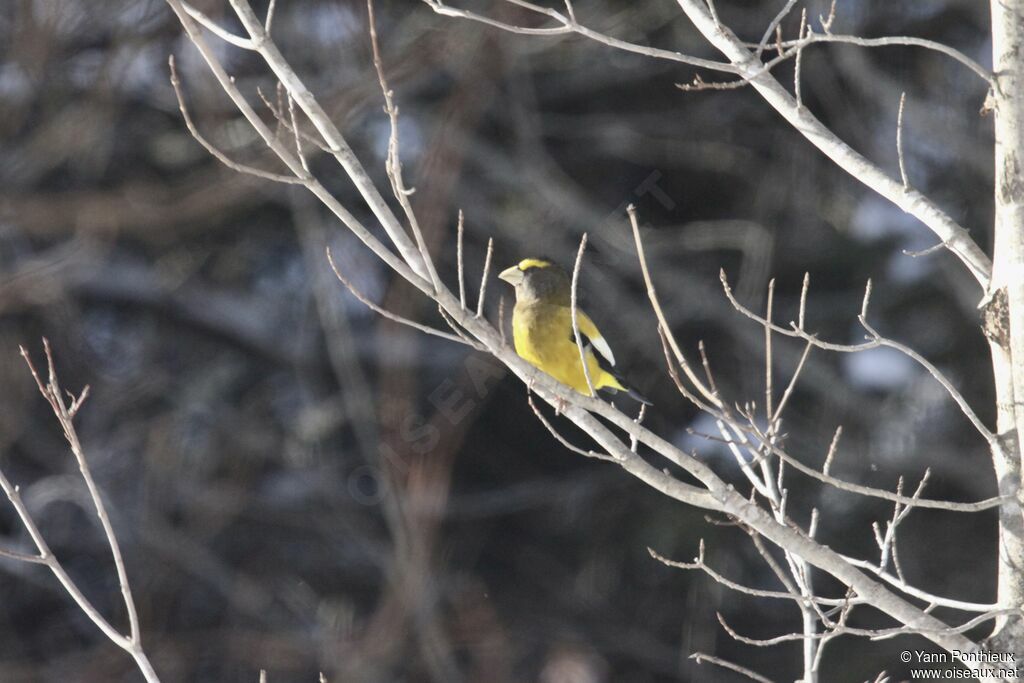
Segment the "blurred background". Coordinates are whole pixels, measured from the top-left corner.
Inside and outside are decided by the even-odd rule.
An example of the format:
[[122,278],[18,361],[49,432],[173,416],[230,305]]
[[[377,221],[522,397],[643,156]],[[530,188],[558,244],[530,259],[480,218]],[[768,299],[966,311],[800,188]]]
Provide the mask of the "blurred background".
[[[17,485],[51,545],[91,600],[118,624],[126,623],[108,550],[63,437],[17,353],[21,343],[41,358],[41,336],[51,339],[64,386],[93,389],[76,423],[123,548],[149,655],[165,681],[254,681],[264,667],[271,683],[328,680],[574,683],[741,680],[687,659],[695,650],[734,660],[781,681],[801,675],[799,643],[761,649],[733,642],[717,623],[716,611],[745,636],[768,637],[800,629],[796,607],[728,592],[702,574],[667,568],[646,550],[689,561],[704,537],[711,565],[741,584],[779,588],[744,533],[657,494],[613,466],[573,454],[555,442],[525,404],[525,387],[490,358],[380,319],[336,281],[323,254],[330,245],[339,267],[367,297],[403,315],[444,327],[428,300],[396,280],[310,196],[301,190],[238,174],[211,158],[185,130],[168,78],[167,57],[175,54],[192,116],[205,136],[238,161],[282,171],[210,76],[166,4],[156,0],[11,0],[0,12],[0,466]],[[377,9],[384,64],[401,111],[401,152],[413,203],[445,281],[455,287],[456,214],[465,211],[468,289],[474,301],[488,238],[495,239],[494,272],[529,256],[545,255],[570,266],[583,231],[591,237],[582,277],[583,303],[605,331],[630,379],[656,403],[646,422],[740,486],[743,478],[721,446],[692,434],[713,429],[671,386],[623,212],[635,202],[665,311],[693,360],[701,339],[728,400],[764,402],[764,332],[731,308],[717,279],[724,267],[741,302],[762,309],[768,280],[776,278],[776,317],[793,320],[803,273],[811,274],[807,326],[834,341],[861,341],[856,319],[866,279],[874,280],[872,324],[935,362],[993,424],[990,366],[975,307],[981,291],[955,258],[943,252],[915,259],[902,253],[936,243],[927,229],[837,169],[748,89],[685,93],[694,69],[622,53],[578,37],[521,37],[435,14],[422,2],[380,2]],[[898,177],[895,141],[899,93],[906,91],[904,142],[909,178],[990,248],[992,122],[979,114],[987,85],[953,60],[921,49],[815,46],[803,54],[803,101],[852,146]],[[855,355],[812,353],[784,422],[788,451],[819,468],[837,424],[846,430],[833,471],[847,480],[893,489],[900,473],[914,482],[931,467],[930,497],[972,501],[996,494],[986,447],[934,380],[898,353],[881,350]],[[372,67],[364,3],[345,0],[279,0],[272,35],[383,188],[388,126]],[[85,619],[46,569],[0,558],[0,681],[140,681],[132,662]],[[901,528],[900,560],[910,582],[941,595],[982,602],[994,600],[995,513],[914,512]],[[987,4],[969,0],[912,3],[842,0],[833,31],[868,36],[911,34],[945,42],[990,65]],[[578,0],[578,21],[621,38],[718,59],[673,2]],[[813,505],[823,509],[820,539],[839,551],[878,560],[870,523],[889,519],[892,509],[789,474],[791,515],[805,525]],[[929,646],[920,637],[873,642],[846,637],[828,645],[822,680],[851,681],[906,675],[898,651]],[[719,14],[739,35],[757,42],[783,1],[717,0]],[[256,58],[211,40],[252,103],[277,85]],[[333,160],[311,153],[312,170],[369,226],[373,219]],[[32,547],[5,500],[0,515],[3,548]],[[777,387],[788,380],[802,347],[779,340],[774,351]],[[537,17],[503,3],[472,3],[474,8],[508,22],[538,25]],[[492,279],[485,308],[493,322],[512,291]],[[195,3],[224,26],[239,30],[226,2]],[[852,626],[889,626],[880,615],[861,609]],[[566,437],[586,447],[582,435],[551,416]],[[828,13],[827,2],[807,1],[808,18]],[[799,9],[782,23],[787,38],[797,33]],[[776,72],[791,84],[791,63]],[[822,591],[843,594],[822,576]]]

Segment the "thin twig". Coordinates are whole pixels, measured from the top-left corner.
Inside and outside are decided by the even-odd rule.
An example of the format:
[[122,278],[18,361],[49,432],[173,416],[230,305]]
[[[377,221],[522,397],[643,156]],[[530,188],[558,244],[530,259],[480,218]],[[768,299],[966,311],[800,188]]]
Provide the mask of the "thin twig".
[[572,274],[571,287],[571,306],[572,328],[576,345],[578,350],[580,360],[590,397],[596,395],[584,347],[582,342],[577,315],[577,296],[578,280],[584,252],[587,244],[588,234],[584,232],[581,238]]
[[727,298],[738,312],[762,325],[771,324],[772,331],[791,337],[802,339],[821,349],[845,353],[856,353],[880,347],[892,348],[904,354],[922,366],[944,389],[991,448],[1002,448],[995,435],[983,423],[961,393],[941,371],[917,352],[903,344],[881,336],[866,322],[865,312],[870,296],[870,280],[866,287],[864,300],[858,320],[869,334],[869,340],[863,343],[850,345],[825,342],[795,324],[788,328],[768,323],[765,319],[744,306],[735,298],[723,269],[720,273],[720,279]]
[[768,428],[771,433],[774,420],[773,406],[772,339],[771,321],[773,317],[772,313],[774,297],[775,281],[773,277],[769,282],[768,286],[764,329],[765,359],[765,418],[768,422]]
[[[985,289],[990,281],[992,268],[991,260],[963,226],[959,224],[927,197],[913,189],[908,190],[878,166],[859,154],[805,107],[776,79],[771,74],[761,74],[751,83],[764,100],[777,111],[806,139],[850,175],[923,222],[943,240],[950,242],[950,248],[963,262],[980,285]],[[677,0],[677,3],[702,35],[741,70],[740,77],[749,77],[762,68],[762,63],[753,58],[751,51],[734,33],[718,26],[699,0]],[[833,36],[825,36],[825,40],[831,40]]]
[[755,672],[750,669],[721,658],[698,652],[690,655],[689,658],[695,660],[698,665],[707,662],[738,673],[746,677],[759,683],[773,683],[772,679],[770,679]]
[[385,111],[389,117],[390,132],[385,165],[387,175],[391,183],[393,194],[398,201],[405,214],[421,257],[436,292],[440,291],[442,286],[429,252],[417,218],[408,197],[416,190],[406,188],[402,174],[402,167],[399,154],[399,113],[394,101],[393,91],[388,86],[384,71],[376,28],[373,0],[367,0],[368,22],[374,66],[385,102]]
[[787,2],[777,15],[771,21],[758,44],[755,54],[759,59],[766,48],[769,40],[779,27],[784,18],[790,13],[797,0],[787,0]]
[[915,258],[927,256],[942,250],[948,248],[948,244],[944,242],[940,242],[923,250],[915,251],[903,249],[902,253],[907,256]]
[[[254,48],[265,61],[325,142],[400,254],[400,259],[394,255],[318,182],[310,181],[309,188],[334,214],[386,263],[404,276],[411,270],[410,282],[422,290],[424,281],[436,287],[436,281],[428,271],[422,255],[414,241],[410,238],[361,163],[331,119],[265,32],[263,24],[247,0],[229,0],[236,16],[251,38]],[[264,141],[297,175],[302,175],[301,164],[276,138],[254,111],[225,70],[221,62],[183,9],[180,0],[166,0],[180,20],[190,39],[199,51],[221,86]]]
[[294,99],[288,93],[287,98],[291,126],[294,136],[296,155],[300,161],[303,169],[308,176],[310,173],[308,162],[302,146],[302,138],[298,124]]
[[575,453],[588,457],[607,461],[616,462],[618,459],[610,455],[590,450],[583,449],[572,444],[559,433],[543,415],[532,399],[532,394],[528,392],[527,397],[529,405],[538,419],[554,438],[565,447]]
[[252,40],[237,35],[223,28],[202,12],[186,2],[182,2],[182,7],[187,14],[205,28],[226,42],[237,47],[247,50],[254,50],[255,46]]
[[694,562],[682,562],[671,560],[648,548],[649,553],[653,559],[669,567],[687,570],[699,570],[716,582],[733,591],[756,597],[791,600],[798,603],[814,603],[830,606],[839,606],[844,603],[844,599],[826,598],[816,596],[806,597],[797,592],[778,591],[754,588],[737,583],[720,574],[705,562],[705,551],[703,538],[700,540],[698,555]]
[[838,449],[838,445],[842,434],[843,429],[841,425],[838,425],[835,431],[828,450],[826,456],[821,472],[827,476],[829,473]]
[[813,347],[813,343],[807,342],[792,376],[774,413],[771,417],[771,423],[777,425],[794,389],[803,369],[810,352]]
[[[822,473],[804,464],[778,446],[769,444],[770,452],[802,473],[840,490],[917,507],[964,512],[978,512],[1000,506],[1006,501],[1007,496],[997,496],[975,502],[963,503],[922,498],[917,500],[882,489],[851,483]],[[763,442],[767,442],[767,438],[754,424],[746,427],[753,433],[754,437]]]
[[306,179],[300,177],[275,173],[250,166],[232,160],[214,145],[205,139],[194,124],[184,100],[179,79],[176,70],[174,58],[172,54],[168,60],[170,71],[170,81],[178,101],[179,109],[187,128],[194,139],[219,161],[229,168],[238,172],[277,182],[289,184],[306,184]]
[[[293,132],[293,128],[287,117],[283,116],[284,104],[283,100],[285,96],[283,86],[279,83],[277,84],[278,104],[276,106],[269,100],[260,87],[256,88],[257,95],[274,117],[278,127],[278,133],[282,127],[289,132]],[[298,134],[306,142],[313,145],[323,152],[331,154],[334,151],[321,139],[300,130]]]
[[0,557],[2,557],[18,561],[30,563],[45,564],[49,563],[47,558],[39,554],[29,554],[0,548]]
[[[764,67],[747,48],[759,46],[742,42],[714,20],[704,3],[693,0],[678,0],[682,8],[705,37],[729,57],[730,64],[712,62],[708,64],[679,53],[630,44],[570,23],[566,16],[552,9],[528,5],[536,11],[559,22],[560,26],[545,28],[517,27],[463,10],[449,7],[439,0],[423,0],[438,14],[475,20],[510,32],[534,35],[556,35],[573,32],[611,47],[656,58],[680,62],[734,74],[750,81],[772,107],[781,113],[795,128],[844,170],[923,222],[938,235],[963,262],[982,286],[987,287],[991,274],[991,261],[966,230],[925,196],[896,183],[876,165],[857,153],[789,94],[781,84],[763,71]],[[993,75],[974,61],[954,49],[936,42],[902,36],[870,39],[801,30],[799,39],[788,44],[801,49],[815,42],[844,42],[871,47],[881,45],[911,45],[933,49],[948,55],[972,69],[992,87],[996,85]],[[781,53],[784,49],[781,37],[777,44]],[[807,26],[805,17],[801,22],[802,28]]]
[[904,188],[910,188],[910,185],[906,169],[903,145],[903,121],[906,93],[902,91],[898,109],[896,142],[899,168]]
[[[49,402],[58,420],[79,467],[80,473],[85,483],[110,549],[130,624],[130,640],[138,643],[139,635],[138,618],[133,599],[122,554],[101,494],[85,459],[84,452],[73,424],[58,382],[51,348],[48,340],[44,337],[43,342],[48,371],[48,383],[43,386],[26,349],[21,346],[20,351],[34,378],[41,393]],[[82,401],[74,401],[80,406]]]
[[[891,520],[887,524],[886,532],[879,544],[880,554],[879,571],[885,571],[890,557],[895,557],[897,545],[897,528],[913,508],[896,503]],[[919,499],[930,476],[931,470],[927,468],[912,497],[915,499]],[[903,484],[903,477],[901,476],[898,483],[897,492],[901,492]],[[898,569],[897,574],[902,580],[902,571]]]
[[77,464],[109,547],[117,575],[123,602],[129,621],[129,632],[127,636],[120,633],[98,611],[81,591],[52,552],[21,499],[18,487],[12,486],[0,470],[0,486],[15,509],[38,551],[37,557],[4,550],[3,555],[9,558],[46,565],[83,612],[112,642],[130,654],[146,680],[152,683],[158,683],[159,679],[142,647],[138,616],[132,595],[122,554],[101,494],[93,478],[73,421],[73,413],[80,409],[88,392],[84,389],[78,397],[68,392],[71,402],[70,407],[59,384],[51,347],[45,337],[43,343],[47,366],[47,378],[45,385],[36,369],[27,350],[20,346],[20,352],[40,392],[49,404],[60,425]]
[[577,26],[577,20],[575,14],[574,8],[571,0],[564,0],[567,15],[569,19],[570,25]]
[[825,34],[831,34],[831,28],[836,18],[837,0],[832,0],[827,18],[819,15],[819,21]]
[[672,332],[658,298],[649,269],[639,227],[635,206],[631,204],[626,209],[633,235],[638,257],[650,304],[656,315],[661,333],[665,341],[671,349],[675,359],[690,381],[706,399],[716,406],[721,407],[721,403],[716,394],[705,386],[693,371],[682,352]]
[[805,328],[805,319],[807,298],[809,287],[809,273],[805,272],[800,295],[798,314],[798,328],[802,330]]
[[803,108],[801,81],[801,72],[803,49],[803,41],[805,32],[808,28],[806,21],[806,7],[801,12],[801,21],[798,36],[800,45],[797,49],[796,53],[794,71],[794,94],[797,110]]
[[464,310],[466,306],[466,300],[465,277],[463,252],[464,240],[464,213],[461,208],[458,213],[457,232],[457,269],[460,305]]
[[531,6],[535,11],[555,20],[559,25],[551,27],[529,27],[514,25],[467,10],[451,7],[438,0],[423,0],[433,11],[441,15],[466,19],[516,34],[538,36],[550,36],[570,34],[574,33],[616,49],[632,53],[708,69],[733,73],[737,73],[737,68],[728,63],[694,57],[675,51],[660,49],[628,42],[596,31],[578,23],[574,17],[565,15],[553,9]]
[[266,18],[264,24],[264,30],[268,36],[271,34],[272,23],[276,6],[276,0],[270,0],[269,3]]
[[946,44],[932,40],[909,36],[889,36],[870,38],[854,35],[844,35],[832,34],[827,32],[823,33],[813,32],[799,40],[783,41],[778,45],[783,49],[791,49],[800,45],[805,47],[817,43],[838,43],[864,47],[884,47],[897,46],[918,47],[938,52],[952,58],[969,69],[991,86],[995,84],[994,74],[964,53]]
[[435,329],[391,312],[376,304],[359,291],[340,271],[334,261],[329,246],[326,250],[326,256],[331,267],[338,280],[362,303],[380,315],[390,320],[413,328],[428,334],[452,341],[480,348],[478,344],[467,339]]
[[493,238],[489,238],[481,280],[475,317],[478,319],[482,318],[484,309],[485,299],[489,277],[489,273],[493,255],[493,246],[494,248]]

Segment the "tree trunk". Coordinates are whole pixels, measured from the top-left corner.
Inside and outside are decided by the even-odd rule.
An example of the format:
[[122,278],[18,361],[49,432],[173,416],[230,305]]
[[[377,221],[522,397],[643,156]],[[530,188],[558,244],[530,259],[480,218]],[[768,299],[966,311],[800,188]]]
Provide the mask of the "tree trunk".
[[[1020,491],[1021,455],[1020,443],[1024,430],[1024,173],[1024,38],[1024,0],[992,0],[993,65],[996,77],[996,86],[991,94],[995,120],[995,215],[993,261],[993,281],[986,310],[986,330],[990,340],[997,401],[999,446],[992,451],[1000,494],[1012,496],[1013,500],[1000,507],[998,602],[1001,608],[1021,608],[1024,603],[1024,522],[1021,515],[1023,497]],[[1019,617],[998,619],[988,645],[992,650],[1016,653],[1018,662],[1024,654],[1024,627]]]

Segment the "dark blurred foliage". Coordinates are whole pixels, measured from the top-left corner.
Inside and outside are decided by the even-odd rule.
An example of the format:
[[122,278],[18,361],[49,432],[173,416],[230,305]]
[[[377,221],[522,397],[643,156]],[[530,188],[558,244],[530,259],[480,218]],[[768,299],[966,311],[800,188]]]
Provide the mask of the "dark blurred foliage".
[[[743,533],[658,495],[608,464],[582,458],[557,445],[526,406],[524,387],[493,361],[378,318],[341,287],[326,268],[325,245],[364,293],[392,310],[443,327],[429,303],[393,278],[308,195],[236,173],[211,158],[185,131],[167,76],[167,56],[175,54],[193,116],[206,136],[239,161],[279,169],[209,75],[166,5],[157,1],[13,0],[0,11],[0,460],[69,570],[103,612],[124,623],[112,564],[59,429],[37,395],[16,348],[51,338],[67,388],[93,387],[78,424],[95,475],[110,503],[141,615],[145,646],[165,681],[255,681],[260,667],[275,681],[312,681],[321,669],[334,681],[735,681],[731,674],[686,659],[695,650],[733,659],[782,681],[800,675],[799,644],[762,649],[734,643],[715,621],[718,611],[741,633],[761,638],[800,629],[796,607],[724,591],[705,576],[667,568],[648,557],[648,546],[674,559],[692,559],[703,536],[713,566],[749,586],[778,587]],[[980,291],[951,255],[904,256],[935,242],[928,230],[837,169],[751,91],[683,93],[693,69],[617,52],[580,38],[530,38],[437,16],[421,3],[396,1],[377,8],[385,65],[401,109],[402,154],[416,209],[445,279],[455,286],[455,213],[465,210],[469,291],[475,301],[487,238],[496,239],[495,268],[541,253],[570,264],[583,230],[592,238],[582,276],[586,307],[606,330],[633,381],[656,401],[647,423],[698,453],[738,486],[742,479],[722,447],[686,432],[712,429],[671,387],[622,209],[637,203],[662,301],[692,359],[701,339],[729,400],[764,402],[764,332],[730,308],[717,279],[724,266],[742,302],[762,308],[768,279],[776,278],[776,317],[792,320],[803,274],[810,272],[809,325],[831,340],[859,341],[856,317],[866,279],[875,282],[871,319],[880,331],[912,346],[946,371],[990,420],[990,369],[975,307]],[[855,148],[896,175],[896,109],[906,90],[905,143],[910,180],[989,245],[992,126],[979,113],[986,85],[955,61],[921,49],[818,46],[803,55],[805,103]],[[846,428],[835,471],[850,480],[889,488],[932,467],[929,495],[965,501],[995,495],[986,449],[936,383],[909,360],[886,350],[841,357],[814,351],[786,416],[787,448],[819,467],[836,424]],[[387,124],[371,63],[363,3],[280,0],[273,36],[382,185]],[[0,681],[138,681],[132,662],[81,615],[45,568],[0,560]],[[995,516],[915,512],[903,528],[901,561],[909,579],[927,590],[975,601],[994,600]],[[909,3],[841,1],[834,31],[869,36],[908,34],[942,40],[989,64],[986,3],[954,0]],[[589,26],[631,40],[715,58],[673,2],[578,1],[575,12]],[[838,493],[790,473],[790,511],[804,524],[813,505],[823,509],[821,540],[845,553],[874,557],[870,522],[888,519],[890,506]],[[895,653],[923,639],[868,642],[844,637],[828,646],[822,680],[860,680],[903,671]],[[783,2],[718,1],[719,14],[741,35],[756,41]],[[225,63],[254,103],[276,86],[255,58],[219,44]],[[313,169],[369,225],[373,220],[334,161],[319,155]],[[802,349],[777,340],[775,374],[781,390]],[[5,547],[29,547],[9,505],[0,514]],[[494,280],[486,308],[492,321],[511,292]],[[225,2],[197,3],[229,28],[238,29]],[[515,7],[480,6],[507,21],[536,23]],[[853,615],[855,627],[891,623],[867,610]],[[824,2],[811,1],[808,17],[828,12]],[[582,436],[556,419],[568,438],[584,444]],[[823,576],[821,590],[842,594]]]

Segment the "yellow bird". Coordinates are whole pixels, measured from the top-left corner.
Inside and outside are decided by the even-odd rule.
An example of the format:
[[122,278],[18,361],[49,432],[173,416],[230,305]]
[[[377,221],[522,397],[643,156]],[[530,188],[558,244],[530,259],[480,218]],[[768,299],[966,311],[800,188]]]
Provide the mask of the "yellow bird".
[[[534,258],[527,258],[500,273],[499,278],[515,287],[516,299],[512,320],[514,344],[517,354],[531,364],[584,395],[591,395],[572,326],[571,281],[566,271],[549,260]],[[610,347],[592,320],[577,307],[577,321],[592,386],[596,389],[624,391],[638,401],[650,405],[649,401],[634,390],[625,385],[621,377],[614,371],[615,359]]]

